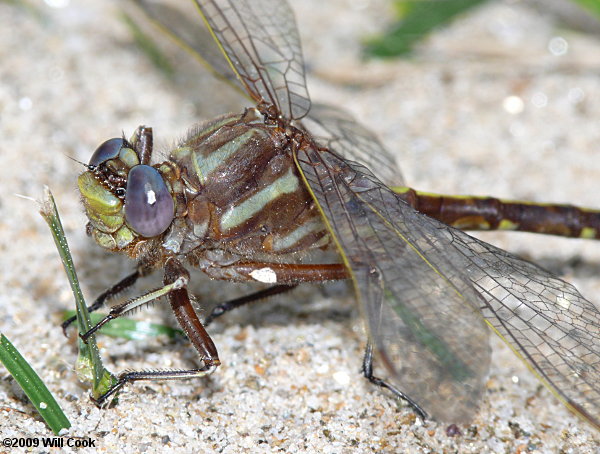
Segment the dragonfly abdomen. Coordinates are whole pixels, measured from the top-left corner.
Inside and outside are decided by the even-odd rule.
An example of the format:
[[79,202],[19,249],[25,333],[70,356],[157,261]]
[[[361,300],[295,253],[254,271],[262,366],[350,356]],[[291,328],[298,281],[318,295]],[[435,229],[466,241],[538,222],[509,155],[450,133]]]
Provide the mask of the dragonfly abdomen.
[[326,230],[310,196],[299,177],[289,149],[288,141],[284,133],[277,128],[268,125],[251,109],[240,115],[228,115],[197,130],[178,148],[171,153],[171,158],[179,167],[187,189],[187,223],[195,241],[246,255],[255,253],[284,254],[324,245],[326,241]]
[[438,195],[419,191],[409,188],[393,188],[404,200],[420,212],[461,230],[512,230],[557,235],[561,236],[600,239],[600,211],[581,208],[569,205],[547,204],[538,204],[526,202],[504,200],[491,197],[457,196]]

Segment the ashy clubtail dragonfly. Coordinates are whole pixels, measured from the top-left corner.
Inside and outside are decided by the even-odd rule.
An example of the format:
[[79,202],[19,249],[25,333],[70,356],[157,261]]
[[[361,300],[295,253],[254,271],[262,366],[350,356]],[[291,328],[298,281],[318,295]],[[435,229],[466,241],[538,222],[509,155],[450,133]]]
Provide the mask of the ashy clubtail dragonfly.
[[[573,412],[600,428],[600,312],[571,285],[536,266],[458,230],[504,228],[600,239],[600,212],[572,207],[503,202],[492,198],[452,198],[420,193],[401,185],[395,161],[371,133],[337,108],[309,102],[298,33],[290,6],[282,0],[195,0],[200,15],[225,58],[211,62],[218,72],[236,83],[257,105],[194,128],[163,163],[152,164],[152,129],[141,125],[130,140],[115,137],[100,145],[77,181],[89,221],[86,231],[105,249],[123,253],[138,261],[137,270],[100,296],[91,310],[154,269],[164,269],[164,287],[113,307],[108,316],[84,338],[108,321],[165,294],[181,326],[200,355],[203,366],[192,370],[126,372],[101,401],[131,381],[199,377],[212,373],[220,363],[217,350],[204,326],[231,308],[290,289],[300,283],[351,279],[369,333],[363,368],[365,377],[408,401],[421,416],[449,422],[466,422],[473,417],[481,400],[490,363],[489,332],[499,335],[542,381]],[[216,307],[202,324],[189,299],[187,265],[200,269],[214,279],[272,284],[267,289]],[[193,48],[198,44],[182,33],[169,10],[141,0],[136,3],[183,44]],[[298,256],[325,249],[337,250],[337,263],[299,263]],[[373,376],[373,359],[381,361],[389,375],[389,382]]]

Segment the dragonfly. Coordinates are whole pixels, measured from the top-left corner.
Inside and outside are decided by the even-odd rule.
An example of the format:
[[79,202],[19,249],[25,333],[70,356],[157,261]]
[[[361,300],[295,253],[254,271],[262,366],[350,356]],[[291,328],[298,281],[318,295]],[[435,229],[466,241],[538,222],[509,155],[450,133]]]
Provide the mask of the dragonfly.
[[[101,294],[90,307],[92,311],[151,271],[163,269],[163,287],[116,305],[92,330],[82,335],[84,340],[109,321],[164,296],[194,348],[199,352],[201,367],[188,370],[123,372],[114,387],[98,400],[104,402],[127,384],[142,380],[193,378],[212,374],[220,364],[218,351],[205,327],[217,317],[242,305],[290,290],[301,283],[350,280],[369,334],[362,369],[365,378],[406,400],[420,417],[454,423],[468,423],[478,411],[490,365],[490,332],[500,336],[546,387],[575,414],[600,429],[600,311],[570,284],[531,263],[469,235],[462,230],[507,229],[600,239],[600,211],[567,206],[508,202],[489,197],[464,198],[422,193],[405,185],[394,158],[371,132],[339,108],[310,102],[299,36],[291,6],[280,0],[193,0],[195,16],[185,15],[159,3],[136,0],[147,16],[186,48],[203,55],[215,72],[233,84],[255,104],[240,113],[229,114],[195,127],[161,162],[152,164],[153,136],[151,127],[140,126],[130,139],[112,138],[98,146],[77,182],[88,220],[87,232],[102,248],[127,255],[138,262],[135,271]],[[190,267],[199,269],[213,279],[270,284],[266,289],[216,306],[202,322],[194,309],[188,289]],[[329,249],[337,254],[333,263],[304,260]],[[374,361],[382,364],[387,374],[385,380],[372,374]],[[216,45],[207,50],[200,30],[208,31]],[[184,22],[198,29],[189,35]]]

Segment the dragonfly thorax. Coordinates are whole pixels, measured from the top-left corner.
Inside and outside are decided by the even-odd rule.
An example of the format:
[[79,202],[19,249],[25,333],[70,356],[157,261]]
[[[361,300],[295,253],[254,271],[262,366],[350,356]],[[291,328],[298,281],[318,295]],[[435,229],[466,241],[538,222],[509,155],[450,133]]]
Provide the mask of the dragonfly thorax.
[[326,244],[326,231],[312,199],[301,180],[293,160],[290,147],[291,143],[284,131],[273,124],[266,123],[262,114],[257,109],[248,109],[242,114],[227,115],[192,130],[187,138],[171,154],[170,159],[180,170],[185,186],[186,211],[185,218],[186,233],[180,251],[186,253],[193,251],[197,254],[209,249],[225,251],[244,258],[260,255],[281,255],[299,251]]

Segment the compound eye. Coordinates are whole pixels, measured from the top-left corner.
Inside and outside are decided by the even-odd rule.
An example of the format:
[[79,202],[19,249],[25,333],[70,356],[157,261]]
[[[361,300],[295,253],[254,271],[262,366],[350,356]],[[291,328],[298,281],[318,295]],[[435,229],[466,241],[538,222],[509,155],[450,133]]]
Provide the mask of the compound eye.
[[90,157],[89,165],[95,167],[111,159],[116,158],[119,154],[121,148],[126,146],[126,142],[121,138],[114,138],[106,141],[101,144],[94,152],[91,158]]
[[174,217],[174,202],[162,177],[156,169],[147,165],[137,165],[130,170],[127,179],[125,202],[125,218],[130,227],[139,234],[145,237],[153,237],[162,233],[168,228]]

